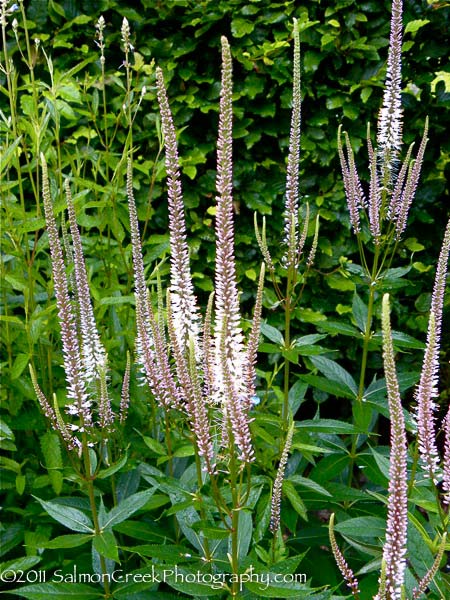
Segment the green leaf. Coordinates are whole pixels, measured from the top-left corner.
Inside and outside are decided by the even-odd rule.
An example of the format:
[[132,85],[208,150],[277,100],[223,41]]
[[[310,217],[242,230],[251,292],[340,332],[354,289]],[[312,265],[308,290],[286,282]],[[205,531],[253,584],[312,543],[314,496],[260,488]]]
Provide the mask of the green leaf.
[[[252,520],[252,515],[250,511],[246,510],[242,510],[239,512],[238,535],[238,561],[240,562],[247,556],[250,545],[252,538],[253,527]],[[229,542],[229,552],[231,552],[231,544],[232,540],[230,535]]]
[[102,529],[110,528],[126,520],[130,516],[142,508],[154,493],[157,488],[153,488],[148,490],[134,494],[128,497],[115,507],[106,515],[104,520],[100,524]]
[[361,333],[354,326],[338,321],[327,320],[329,321],[319,323],[318,327],[330,333],[335,334],[344,335],[361,339]]
[[414,33],[418,31],[421,28],[431,22],[427,19],[416,19],[418,20],[413,20],[407,23],[407,24],[404,31],[405,34],[409,32]]
[[74,531],[86,533],[94,533],[94,528],[90,518],[81,511],[77,509],[52,502],[49,502],[42,500],[35,496],[33,496],[41,505],[48,514],[57,521],[66,527]]
[[284,345],[284,340],[283,336],[279,330],[272,326],[262,322],[261,327],[261,333],[270,340],[282,348]]
[[316,420],[307,420],[296,422],[295,429],[305,429],[309,431],[313,431],[325,433],[333,433],[338,435],[343,434],[347,434],[362,433],[359,429],[352,424],[341,421],[330,419],[318,419]]
[[234,37],[239,38],[251,33],[254,29],[254,25],[251,21],[245,20],[241,18],[233,18],[231,25],[231,30]]
[[352,308],[352,313],[356,323],[361,332],[365,333],[367,327],[368,309],[366,305],[358,295],[356,292],[353,297]]
[[11,380],[15,380],[22,374],[28,363],[30,358],[29,354],[18,354],[15,359],[10,373]]
[[126,452],[123,457],[115,463],[113,464],[109,467],[105,469],[100,471],[97,476],[100,479],[104,479],[112,475],[121,469],[127,462],[128,456]]
[[67,599],[74,600],[88,600],[105,597],[103,592],[85,584],[75,583],[67,583],[63,582],[37,584],[22,587],[16,590],[9,590],[9,593],[32,600],[47,600],[50,598],[57,600],[63,600]]
[[41,557],[37,556],[27,556],[25,557],[17,558],[9,561],[0,563],[0,573],[4,574],[7,572],[11,572],[11,573],[19,571],[26,571],[31,568],[37,564],[41,561]]
[[366,517],[355,517],[339,523],[335,525],[335,530],[340,533],[340,534],[352,539],[368,539],[383,540],[385,535],[386,527],[386,523],[384,519],[377,517],[368,516]]
[[40,437],[41,450],[44,456],[45,465],[47,469],[50,481],[54,491],[58,496],[61,492],[63,481],[63,477],[62,472],[63,464],[61,452],[60,439],[56,433],[49,431]]
[[295,511],[306,521],[308,521],[307,512],[306,508],[300,496],[294,486],[291,480],[284,480],[282,486],[283,493],[286,495]]
[[[129,547],[123,547],[123,549],[131,553],[135,553],[145,558],[155,558],[170,564],[174,562],[179,565],[182,562],[187,562],[192,560],[192,549],[185,546],[170,544],[153,544],[155,545],[146,544],[144,545],[140,545]],[[227,530],[222,530],[228,533]]]
[[298,485],[309,489],[318,493],[318,494],[330,497],[331,495],[326,489],[311,479],[298,475],[291,475],[288,480]]
[[92,540],[94,536],[90,535],[74,534],[72,535],[67,535],[59,536],[51,540],[39,543],[39,547],[51,549],[69,548],[73,548],[78,547]]
[[118,550],[116,541],[113,532],[107,530],[98,535],[95,535],[93,542],[94,547],[100,555],[106,558],[114,561],[119,562]]
[[357,384],[348,372],[336,362],[321,356],[312,356],[310,359],[313,364],[331,381],[339,383],[343,386],[348,388],[348,389],[354,396],[356,399],[357,393]]
[[350,392],[346,386],[344,386],[324,377],[312,375],[301,375],[300,378],[303,381],[309,384],[311,387],[319,389],[328,393],[336,397],[347,398],[353,400],[355,396]]
[[0,557],[6,554],[15,547],[23,541],[24,533],[24,525],[17,523],[15,523],[1,530],[0,531]]

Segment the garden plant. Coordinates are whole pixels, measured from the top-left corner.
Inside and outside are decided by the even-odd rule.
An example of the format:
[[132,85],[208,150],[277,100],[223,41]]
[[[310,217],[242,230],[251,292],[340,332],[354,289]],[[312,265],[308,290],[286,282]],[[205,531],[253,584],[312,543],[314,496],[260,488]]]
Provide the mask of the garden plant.
[[[2,416],[0,421],[2,509],[0,581],[2,597],[40,599],[259,598],[415,600],[449,598],[450,425],[446,288],[450,234],[443,179],[449,149],[439,141],[441,156],[430,162],[437,114],[421,112],[421,140],[410,134],[404,99],[426,97],[418,82],[403,80],[403,55],[438,12],[448,18],[446,7],[429,2],[430,19],[405,19],[403,0],[389,2],[390,15],[370,2],[355,8],[353,0],[338,1],[322,15],[315,3],[235,2],[230,31],[218,31],[229,11],[222,3],[142,2],[151,22],[158,4],[161,30],[179,22],[196,29],[192,39],[168,42],[156,28],[153,52],[139,45],[145,21],[134,9],[105,2],[94,17],[84,5],[1,0],[2,53],[0,64],[2,259]],[[348,68],[367,53],[379,69],[353,85],[364,105],[376,100],[376,125],[352,123],[358,113],[344,94],[326,99],[327,109],[342,109],[345,118],[332,131],[319,106],[305,117],[303,71],[320,71],[317,35],[325,56],[339,54]],[[193,85],[188,66],[176,62],[204,32],[212,32],[215,72],[207,64]],[[266,90],[269,103],[253,109],[266,123],[253,133],[239,103],[260,100],[263,74],[272,70],[275,78],[291,81],[289,91]],[[378,15],[385,42],[352,38],[352,31],[370,22],[363,9]],[[443,68],[433,82],[438,104],[448,98],[448,72]],[[417,232],[424,223],[433,226],[431,239],[408,236],[409,219]],[[261,161],[261,146],[278,136],[279,149]],[[303,167],[303,128],[307,159],[320,165],[310,178]],[[434,213],[420,194],[422,180],[434,194]],[[270,19],[274,26],[273,43],[260,37]],[[277,101],[290,113],[272,124]],[[215,137],[195,120],[209,121],[214,114]],[[266,185],[257,182],[257,164],[266,170]],[[48,18],[57,26],[53,38],[43,28]],[[90,49],[78,27],[91,28]],[[334,154],[338,173],[325,175]],[[120,13],[120,32],[110,31]]]

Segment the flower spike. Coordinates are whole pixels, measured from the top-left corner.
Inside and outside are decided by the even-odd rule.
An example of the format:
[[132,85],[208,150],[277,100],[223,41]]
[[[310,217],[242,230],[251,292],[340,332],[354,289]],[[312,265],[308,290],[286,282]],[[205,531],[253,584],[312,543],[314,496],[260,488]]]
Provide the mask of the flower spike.
[[164,83],[162,69],[156,68],[157,95],[160,111],[166,156],[165,162],[167,174],[170,242],[171,250],[171,287],[172,314],[174,321],[174,328],[186,355],[189,351],[190,339],[194,340],[196,355],[199,356],[199,312],[193,288],[189,264],[189,251],[186,239],[186,228],[179,168],[179,162],[175,129]]
[[391,449],[389,476],[388,512],[386,534],[386,539],[383,550],[383,558],[385,566],[385,581],[379,583],[385,588],[388,600],[401,600],[404,579],[407,532],[407,444],[405,426],[395,365],[390,318],[389,294],[384,294],[382,304],[383,357],[391,425],[390,443]]

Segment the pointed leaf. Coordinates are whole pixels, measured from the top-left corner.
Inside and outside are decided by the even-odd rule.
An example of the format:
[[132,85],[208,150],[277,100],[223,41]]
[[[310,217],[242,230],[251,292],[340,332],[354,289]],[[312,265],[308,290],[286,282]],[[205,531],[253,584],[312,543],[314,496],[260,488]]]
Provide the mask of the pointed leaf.
[[94,528],[92,523],[88,516],[78,509],[42,500],[34,496],[34,497],[51,517],[68,528],[74,531],[86,533],[94,533]]
[[110,528],[124,521],[133,514],[143,507],[154,493],[157,488],[153,488],[148,490],[134,494],[128,497],[110,511],[106,516],[104,521],[102,521],[100,525],[102,529]]
[[356,383],[350,374],[342,367],[334,361],[321,356],[314,356],[309,359],[329,380],[339,383],[346,388],[356,397],[358,392]]
[[34,600],[47,600],[51,599],[58,600],[63,600],[67,599],[74,600],[89,600],[104,597],[102,590],[83,584],[75,583],[56,582],[52,583],[48,583],[25,586],[15,590],[9,590],[9,594],[15,594],[23,598]]

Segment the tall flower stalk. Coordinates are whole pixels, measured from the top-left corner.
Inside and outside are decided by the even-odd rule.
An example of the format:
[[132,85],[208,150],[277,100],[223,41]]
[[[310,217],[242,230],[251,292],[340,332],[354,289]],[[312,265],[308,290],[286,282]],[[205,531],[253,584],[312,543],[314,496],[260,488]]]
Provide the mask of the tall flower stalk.
[[[301,121],[301,79],[300,56],[300,38],[298,21],[294,18],[293,27],[294,50],[293,55],[293,81],[291,123],[287,164],[286,187],[284,211],[284,231],[283,244],[284,252],[280,262],[280,266],[285,277],[285,289],[279,283],[275,266],[268,248],[265,232],[265,221],[260,232],[255,216],[255,229],[256,237],[269,272],[279,301],[284,309],[284,338],[283,349],[287,351],[292,349],[291,322],[293,312],[301,298],[310,269],[314,261],[318,240],[318,219],[316,220],[314,237],[309,253],[305,256],[305,246],[309,225],[309,205],[305,206],[303,223],[300,224],[299,213],[299,179],[300,157]],[[287,357],[284,362],[283,385],[283,402],[281,412],[282,427],[284,435],[281,439],[280,453],[282,449],[292,416],[289,411],[290,363]],[[304,262],[303,274],[299,271],[300,262]]]
[[383,357],[391,424],[390,443],[391,450],[389,476],[388,513],[387,519],[386,538],[383,551],[383,562],[382,585],[377,596],[377,600],[401,600],[404,581],[404,574],[406,562],[407,522],[407,445],[405,425],[395,365],[395,361],[390,320],[389,297],[386,293],[383,297],[382,314],[383,349]]
[[[438,395],[439,351],[441,334],[443,306],[450,247],[450,220],[447,225],[438,261],[432,298],[426,346],[420,380],[416,391],[417,411],[417,421],[418,443],[421,465],[425,473],[435,484],[442,479],[442,472],[439,466],[439,455],[436,442],[435,414],[437,406],[434,400]],[[444,447],[448,453],[448,438],[444,443]]]
[[[393,0],[392,5],[391,27],[383,101],[378,120],[376,149],[372,144],[368,127],[367,142],[369,161],[369,192],[367,197],[364,192],[356,166],[350,139],[345,131],[343,145],[341,127],[338,133],[338,149],[351,225],[357,239],[361,260],[368,282],[367,318],[363,334],[363,346],[357,400],[355,408],[363,426],[365,420],[361,404],[364,396],[369,345],[373,334],[372,327],[375,301],[380,283],[396,252],[398,243],[406,227],[408,213],[415,194],[420,174],[427,142],[428,122],[426,122],[423,136],[416,158],[412,156],[413,144],[408,150],[403,163],[398,160],[402,142],[403,117],[401,103],[401,67],[402,21],[403,5],[402,0]],[[364,247],[362,231],[364,222],[367,223],[373,250],[373,256],[371,262]]]
[[[30,367],[32,383],[39,403],[52,428],[59,433],[66,447],[71,454],[73,466],[84,483],[89,500],[95,535],[100,536],[102,532],[100,525],[94,487],[100,463],[97,459],[93,460],[93,452],[109,467],[111,457],[107,446],[116,421],[124,423],[128,409],[129,397],[129,368],[127,367],[123,383],[122,398],[118,415],[113,414],[109,397],[107,375],[107,356],[98,332],[90,299],[89,287],[80,234],[76,221],[75,210],[68,180],[64,184],[73,250],[67,240],[65,252],[71,254],[65,258],[53,209],[47,164],[44,155],[41,155],[43,204],[48,234],[55,292],[63,353],[63,365],[66,377],[67,401],[65,408],[66,418],[62,414],[55,395],[53,403],[49,402],[39,385],[35,371]],[[104,555],[98,555],[102,574],[107,574],[107,567]],[[66,262],[73,263],[74,275],[71,279],[66,273]],[[109,581],[104,578],[105,597],[109,597]]]
[[[235,263],[232,184],[232,60],[228,41],[222,37],[222,80],[219,121],[217,167],[216,246],[215,293],[210,300],[203,322],[200,315],[191,277],[176,135],[161,69],[156,69],[157,93],[164,137],[171,255],[170,284],[167,296],[167,340],[165,328],[154,314],[150,295],[146,287],[137,213],[133,193],[131,157],[128,162],[127,192],[129,208],[135,284],[138,362],[157,404],[164,410],[166,424],[170,410],[175,410],[182,415],[189,427],[195,451],[199,490],[204,484],[203,470],[208,474],[213,496],[223,524],[229,530],[231,541],[230,561],[233,573],[238,573],[239,516],[248,499],[250,480],[250,466],[254,458],[250,429],[250,412],[255,383],[255,365],[260,323],[264,268],[261,272],[256,298],[253,323],[247,343],[242,331]],[[222,472],[226,472],[231,492],[231,503],[224,497],[219,484]],[[211,560],[207,539],[203,539],[206,560]],[[170,444],[170,431],[166,429],[166,442]],[[233,583],[233,594],[237,591],[237,584]]]

